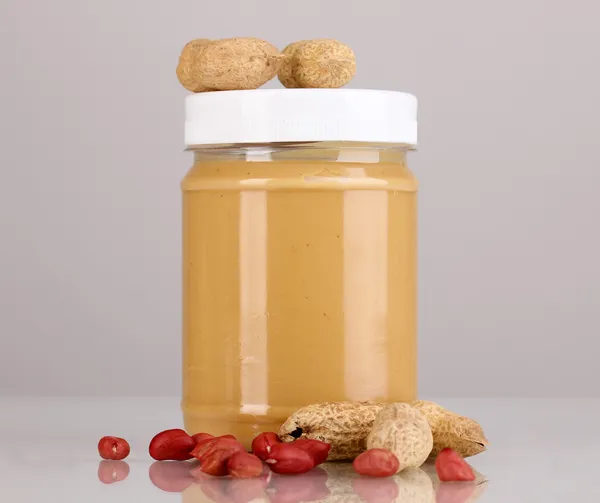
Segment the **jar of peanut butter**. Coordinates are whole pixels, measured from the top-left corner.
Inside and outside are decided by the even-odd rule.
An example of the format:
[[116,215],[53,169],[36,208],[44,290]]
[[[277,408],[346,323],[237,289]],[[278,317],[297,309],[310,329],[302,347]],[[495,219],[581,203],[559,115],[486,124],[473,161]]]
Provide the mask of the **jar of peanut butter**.
[[317,402],[350,400],[409,401],[416,399],[417,375],[416,296],[416,179],[407,166],[406,153],[417,145],[416,98],[408,93],[345,89],[286,89],[202,93],[189,96],[186,103],[186,147],[194,154],[194,164],[183,181],[183,412],[188,433],[234,434],[247,445],[261,431],[277,431],[281,423],[299,407]]

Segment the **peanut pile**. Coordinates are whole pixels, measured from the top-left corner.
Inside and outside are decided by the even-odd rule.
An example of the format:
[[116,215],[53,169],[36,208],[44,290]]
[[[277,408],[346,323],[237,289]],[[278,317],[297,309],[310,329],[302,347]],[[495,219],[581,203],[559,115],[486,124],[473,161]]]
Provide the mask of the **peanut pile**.
[[353,77],[356,71],[355,57],[351,48],[337,40],[321,39],[295,42],[289,45],[281,52],[269,42],[255,38],[232,38],[219,40],[195,39],[186,44],[181,53],[176,71],[180,83],[187,89],[195,93],[213,91],[257,89],[277,75],[281,83],[287,88],[338,88],[347,84]]
[[[183,467],[191,480],[208,475],[215,477],[229,476],[235,479],[246,479],[263,477],[266,467],[276,474],[293,475],[306,473],[326,461],[346,459],[353,460],[354,472],[369,477],[389,477],[403,471],[409,472],[420,467],[432,455],[435,459],[435,468],[440,481],[474,481],[476,475],[463,458],[484,451],[487,441],[480,426],[473,420],[453,413],[432,402],[419,401],[411,404],[400,403],[384,404],[373,402],[330,402],[311,405],[298,410],[284,422],[278,434],[274,432],[262,432],[253,439],[250,454],[234,435],[213,436],[207,433],[198,433],[192,436],[180,429],[166,430],[157,434],[150,442],[149,453],[157,461],[184,461],[195,459],[200,462],[198,466]],[[97,445],[101,457],[115,463],[121,463],[131,450],[127,441],[118,437],[103,437]],[[105,479],[109,481],[123,480],[116,467],[106,467]]]

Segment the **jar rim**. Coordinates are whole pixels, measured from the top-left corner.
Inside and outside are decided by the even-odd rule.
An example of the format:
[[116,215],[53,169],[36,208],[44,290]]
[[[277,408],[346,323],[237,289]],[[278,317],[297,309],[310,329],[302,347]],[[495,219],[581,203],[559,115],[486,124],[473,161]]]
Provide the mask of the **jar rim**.
[[304,150],[312,149],[335,150],[377,150],[396,151],[416,150],[416,145],[405,143],[358,142],[336,141],[306,141],[304,142],[237,143],[221,144],[210,144],[189,145],[185,147],[185,151],[209,151],[213,152],[220,151],[249,149],[261,149],[268,150],[273,152],[285,150]]

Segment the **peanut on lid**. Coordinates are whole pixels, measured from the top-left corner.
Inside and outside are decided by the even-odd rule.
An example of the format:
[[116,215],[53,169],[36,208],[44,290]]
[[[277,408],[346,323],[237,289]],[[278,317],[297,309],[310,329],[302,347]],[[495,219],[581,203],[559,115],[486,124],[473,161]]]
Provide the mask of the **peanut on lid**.
[[259,89],[253,90],[211,92],[191,95],[186,98],[185,146],[261,143],[339,141],[387,143],[417,146],[417,100],[414,95],[401,92],[377,90],[345,89]]

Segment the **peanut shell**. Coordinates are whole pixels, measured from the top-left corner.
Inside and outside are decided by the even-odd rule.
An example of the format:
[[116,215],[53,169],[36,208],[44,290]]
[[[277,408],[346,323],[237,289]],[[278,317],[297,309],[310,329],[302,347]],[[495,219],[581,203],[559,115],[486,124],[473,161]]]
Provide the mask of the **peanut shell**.
[[433,436],[433,448],[430,456],[435,457],[443,448],[450,448],[456,451],[463,457],[469,457],[480,453],[486,450],[488,442],[480,425],[475,421],[467,417],[456,414],[433,402],[427,401],[417,401],[412,404],[413,407],[423,413],[429,423]]
[[198,68],[196,60],[200,49],[211,42],[209,39],[196,39],[187,43],[182,50],[176,72],[179,81],[185,88],[193,92],[201,92],[209,90],[200,82],[197,68]]
[[384,405],[373,402],[324,402],[303,407],[298,410],[287,419],[279,430],[279,436],[283,442],[291,442],[298,438],[306,438],[319,440],[330,444],[331,448],[327,460],[352,460],[366,449],[366,440],[377,415]]
[[433,445],[433,439],[431,429],[425,416],[419,411],[404,403],[395,403],[387,406],[382,409],[376,419],[367,440],[367,449],[380,448],[386,449],[395,454],[400,462],[399,471],[409,468],[417,468],[423,464],[430,455]]
[[328,39],[317,39],[313,40],[294,42],[286,47],[283,51],[285,57],[278,72],[278,78],[283,85],[288,88],[338,88],[344,86],[354,77],[356,70],[356,62],[354,53],[350,47],[336,40]]
[[294,69],[296,65],[296,61],[295,59],[298,49],[308,41],[305,40],[292,43],[285,47],[282,51],[284,58],[281,63],[277,75],[280,82],[287,88],[297,88],[301,87],[296,81],[294,75]]
[[187,89],[194,92],[225,90],[239,90],[256,89],[270,80],[276,75],[282,56],[275,47],[266,41],[254,38],[234,38],[211,41],[201,39],[190,42],[183,49],[177,69],[177,75],[182,85]]

